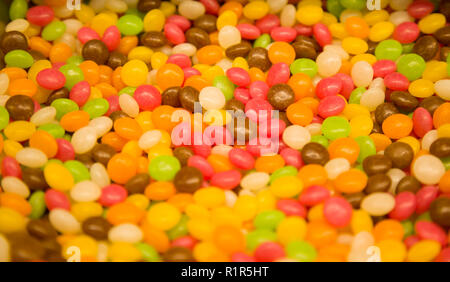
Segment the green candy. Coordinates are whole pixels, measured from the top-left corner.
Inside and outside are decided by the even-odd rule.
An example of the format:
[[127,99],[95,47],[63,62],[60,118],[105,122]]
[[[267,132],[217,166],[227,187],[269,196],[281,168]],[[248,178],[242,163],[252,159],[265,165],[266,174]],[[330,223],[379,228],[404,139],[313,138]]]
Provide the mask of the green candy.
[[4,56],[4,60],[6,64],[10,67],[16,67],[24,69],[26,69],[32,66],[34,62],[34,60],[32,56],[27,52],[23,50],[14,50],[9,52]]
[[227,76],[221,75],[223,76],[216,76],[213,81],[213,86],[218,88],[221,90],[227,101],[233,98],[234,97],[234,93],[235,85],[229,80]]
[[334,140],[340,138],[348,137],[350,133],[350,124],[345,118],[336,116],[332,116],[325,119],[322,124],[322,132],[324,136],[330,140]]
[[279,224],[285,217],[284,213],[278,210],[267,210],[269,211],[264,211],[259,213],[255,218],[253,222],[253,225],[258,229],[264,229],[275,230],[276,228]]
[[366,90],[366,88],[362,87],[356,87],[351,93],[349,99],[349,104],[360,104],[360,100],[363,94]]
[[60,21],[56,20],[44,27],[44,28],[41,35],[42,38],[48,41],[53,41],[60,38],[65,32],[66,30],[66,24]]
[[366,0],[340,0],[340,5],[344,7],[345,8],[353,10],[361,10],[365,8],[366,6]]
[[329,145],[329,142],[327,138],[325,136],[321,135],[313,135],[311,138],[310,142],[313,142],[318,143],[325,147],[326,149]]
[[248,233],[246,239],[246,245],[248,250],[252,251],[262,243],[269,241],[277,241],[277,237],[276,233],[270,230],[266,229],[257,229]]
[[297,260],[301,262],[313,262],[317,255],[317,252],[315,248],[309,243],[305,241],[291,241],[286,247],[286,249],[287,257],[293,259]]
[[135,87],[127,86],[129,87],[125,87],[120,90],[118,94],[120,95],[125,94],[129,94],[127,95],[133,96],[136,89],[136,87]]
[[397,71],[405,76],[411,81],[419,79],[422,75],[426,67],[426,63],[424,59],[419,55],[415,54],[407,54],[400,58],[397,63]]
[[187,222],[189,221],[189,217],[185,215],[183,215],[177,224],[171,229],[167,231],[167,234],[170,240],[173,240],[180,237],[184,236],[188,234]]
[[38,127],[37,130],[43,130],[47,132],[55,138],[63,138],[65,133],[65,131],[62,127],[62,126],[58,124],[48,123],[50,124],[45,124]]
[[292,166],[287,166],[280,168],[273,172],[270,177],[270,183],[271,183],[277,179],[284,176],[293,176],[297,175],[298,171],[297,168],[296,168]]
[[89,171],[84,164],[79,161],[75,160],[69,160],[64,163],[63,166],[69,170],[73,177],[76,183],[79,182],[86,180],[90,180],[90,173]]
[[158,181],[169,181],[173,179],[178,171],[179,171],[181,167],[180,163],[176,157],[170,156],[166,156],[158,156],[153,159],[150,163],[149,168],[149,173],[152,178]]
[[345,8],[341,5],[339,0],[329,0],[327,1],[326,2],[326,6],[328,11],[332,14],[338,18],[339,18],[340,15]]
[[414,234],[414,226],[412,222],[413,221],[407,220],[401,222],[402,225],[404,230],[404,238],[405,238],[409,236]]
[[35,191],[30,197],[28,201],[31,206],[31,212],[29,216],[32,219],[37,219],[41,217],[42,217],[46,210],[45,197],[45,193],[42,191]]
[[131,14],[128,14],[121,17],[120,18],[117,23],[117,26],[119,30],[123,35],[130,36],[136,35],[143,31],[143,22],[141,18],[139,16]]
[[103,98],[98,98],[90,100],[83,105],[82,110],[87,112],[89,115],[91,119],[102,116],[103,115],[107,112],[109,108],[109,104],[107,100]]
[[0,130],[3,130],[9,123],[9,113],[4,106],[0,106]]
[[408,54],[412,52],[414,45],[413,43],[408,43],[410,44],[403,44],[403,47],[402,54]]
[[429,211],[428,211],[426,212],[425,212],[421,214],[417,217],[415,221],[416,223],[420,221],[424,221],[433,222],[430,215]]
[[79,82],[84,80],[84,75],[81,69],[78,65],[74,64],[64,64],[59,70],[62,72],[66,79],[65,87],[69,90],[71,90],[73,86]]
[[353,139],[358,143],[360,150],[357,160],[361,164],[365,158],[369,156],[377,154],[376,153],[376,148],[374,143],[372,139],[368,136],[359,136]]
[[401,55],[403,51],[403,47],[400,42],[397,41],[392,39],[388,39],[390,40],[385,40],[379,43],[375,50],[375,55],[378,60],[386,59],[387,60],[391,60],[395,61]]
[[446,170],[450,170],[450,157],[445,157],[447,158],[442,158],[441,160],[443,163]]
[[259,47],[266,48],[272,41],[272,40],[269,34],[264,34],[262,35],[256,39],[253,45],[254,48]]
[[72,56],[67,60],[66,64],[72,64],[78,66],[84,61],[83,57],[78,55],[74,55]]
[[54,100],[50,105],[56,109],[56,119],[59,120],[66,114],[75,111],[79,110],[78,106],[75,102],[70,99],[66,98],[61,98]]
[[294,61],[290,66],[290,70],[292,74],[301,73],[303,73],[307,75],[312,78],[316,75],[318,70],[317,65],[313,60],[305,58],[301,58]]
[[28,5],[26,0],[13,0],[10,6],[9,12],[9,16],[11,20],[25,18],[28,9]]
[[141,253],[143,259],[148,262],[159,262],[162,260],[161,259],[157,251],[151,246],[145,243],[137,243],[135,246]]

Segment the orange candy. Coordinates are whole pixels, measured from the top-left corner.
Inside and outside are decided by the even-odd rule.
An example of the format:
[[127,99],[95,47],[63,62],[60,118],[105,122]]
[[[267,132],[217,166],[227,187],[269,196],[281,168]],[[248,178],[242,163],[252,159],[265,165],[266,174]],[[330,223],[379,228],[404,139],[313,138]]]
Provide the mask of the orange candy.
[[338,176],[334,181],[334,185],[336,190],[340,192],[347,193],[354,193],[361,192],[365,187],[367,183],[367,175],[363,172],[358,169],[353,168],[338,175]]
[[287,117],[291,123],[302,126],[306,126],[310,124],[313,119],[313,113],[311,109],[307,106],[300,102],[299,102],[289,105],[286,111]]
[[450,123],[450,103],[448,102],[446,102],[439,106],[435,111],[433,115],[433,124],[435,128],[438,128],[443,125],[447,123]]
[[307,228],[306,240],[312,244],[317,248],[320,248],[324,246],[332,244],[336,241],[337,237],[337,230],[332,226],[326,222],[322,220],[316,220],[308,223]]
[[141,228],[144,234],[144,241],[148,244],[155,248],[158,252],[162,253],[168,250],[170,246],[170,241],[166,233],[163,231],[151,227],[147,220],[143,220],[143,222],[141,226]]
[[213,240],[215,245],[221,250],[226,253],[231,254],[238,252],[241,252],[245,250],[246,242],[245,237],[241,230],[233,226],[224,225],[226,226],[219,226],[214,230],[213,235]]
[[314,96],[314,87],[310,77],[307,75],[303,73],[297,73],[290,77],[290,78],[287,84],[292,88],[295,94],[295,99],[298,100],[305,97],[310,97]]
[[377,242],[389,239],[401,241],[403,238],[404,234],[404,230],[402,225],[399,221],[391,219],[386,219],[377,223],[374,227],[372,232],[373,232],[374,237]]
[[178,208],[181,212],[184,212],[187,206],[190,204],[194,203],[193,196],[192,194],[186,193],[177,193],[170,197],[167,202]]
[[20,78],[12,81],[11,82],[9,86],[9,93],[11,96],[18,95],[25,95],[31,97],[37,93],[37,86],[32,80],[24,78]]
[[159,68],[156,75],[156,82],[159,87],[164,91],[165,89],[176,86],[181,86],[183,83],[184,79],[184,75],[183,71],[178,65],[172,64],[166,64]]
[[144,194],[151,200],[159,201],[166,200],[175,195],[176,191],[174,184],[171,182],[159,181],[149,184],[146,188]]
[[60,123],[60,124],[66,131],[73,132],[89,124],[90,117],[88,113],[84,111],[78,110],[80,111],[76,111],[70,112],[66,114],[61,118]]
[[14,193],[4,192],[6,193],[0,193],[0,206],[9,208],[14,210],[18,212],[24,216],[28,216],[31,212],[31,206],[27,201],[26,199],[19,195]]
[[90,85],[94,85],[98,83],[99,81],[100,76],[99,71],[99,66],[93,61],[88,60],[83,62],[79,65],[79,66],[83,72],[84,78]]
[[111,96],[117,95],[118,92],[117,91],[113,86],[105,82],[101,82],[103,83],[96,84],[95,87],[101,92],[103,97],[106,98],[110,97]]
[[264,72],[260,69],[255,67],[251,67],[248,72],[251,80],[251,82],[258,81],[265,81],[266,79]]
[[186,86],[190,86],[194,88],[199,91],[200,91],[204,88],[211,85],[210,84],[209,81],[201,76],[197,75],[193,75],[186,79],[185,84],[184,82],[184,87]]
[[175,110],[176,109],[172,107],[167,105],[163,105],[158,107],[153,111],[151,116],[153,124],[159,129],[165,130],[168,131],[172,130],[176,125],[176,123],[171,121],[172,115]]
[[270,60],[272,64],[281,63],[285,63],[289,65],[295,60],[296,54],[294,48],[289,43],[280,41],[276,42],[271,45],[268,51],[268,55]]
[[200,64],[206,64],[211,65],[216,63],[220,61],[223,57],[223,52],[222,47],[215,45],[209,45],[203,47],[197,51],[197,57]]
[[40,150],[46,154],[48,158],[54,157],[56,154],[58,150],[58,145],[54,137],[46,131],[40,130],[39,130],[34,133],[33,134],[29,140],[29,146]]
[[268,173],[272,173],[278,169],[283,167],[285,163],[284,158],[280,155],[268,155],[266,156],[261,156],[256,159],[255,166],[256,171],[266,172]]
[[241,17],[243,8],[242,4],[236,1],[228,1],[220,7],[219,11],[219,15],[228,10],[229,10],[235,13],[239,19]]
[[309,164],[304,166],[299,170],[298,176],[302,181],[304,185],[305,189],[306,188],[313,185],[324,185],[327,181],[327,177],[328,179],[327,173],[324,167],[320,165],[316,164]]
[[117,134],[123,138],[130,140],[138,140],[142,134],[142,130],[137,121],[131,118],[127,117],[123,117],[118,119],[114,122],[114,129]]
[[408,136],[411,132],[413,127],[413,120],[406,115],[402,114],[393,114],[384,120],[382,126],[383,131],[386,136],[392,139],[400,139],[400,138]]
[[345,22],[345,26],[346,30],[349,34],[349,35],[363,39],[368,37],[370,32],[370,29],[368,25],[364,19],[360,17],[352,16],[354,17],[349,17]]
[[109,132],[103,136],[101,140],[102,145],[103,144],[107,144],[113,147],[116,151],[120,151],[125,144],[127,143],[127,140],[118,135],[116,132]]
[[137,171],[136,159],[129,155],[124,153],[118,153],[112,157],[109,161],[107,165],[107,171],[111,179],[117,183],[122,184],[126,183],[129,179],[135,175]]
[[339,158],[344,158],[346,159],[352,164],[356,161],[359,154],[360,149],[358,143],[354,140],[351,138],[340,138],[331,142],[328,148],[328,150],[330,155],[330,159]]
[[383,150],[392,143],[391,139],[385,135],[383,134],[378,133],[374,133],[368,136],[373,140],[373,141],[375,145],[376,149],[377,152],[381,151],[385,151]]
[[72,50],[68,44],[61,42],[57,43],[55,43],[51,48],[49,54],[49,58],[52,63],[56,63],[60,62],[61,63],[66,62],[68,58],[72,57]]
[[114,205],[109,208],[106,214],[106,218],[111,224],[116,225],[127,223],[138,224],[144,216],[145,212],[137,207],[137,206],[131,203],[127,202],[123,202]]
[[450,170],[447,170],[446,172],[441,178],[439,182],[439,187],[442,192],[446,193],[450,192]]
[[212,154],[208,156],[207,160],[208,162],[213,168],[216,173],[221,172],[227,171],[233,169],[233,166],[227,157],[220,155],[216,155]]
[[45,57],[49,57],[52,46],[53,45],[40,37],[31,37],[29,40],[29,46],[30,50],[33,50],[38,51],[44,55]]
[[117,51],[125,55],[128,55],[129,52],[138,45],[138,37],[136,36],[124,36],[126,37],[122,37],[118,48],[117,47]]

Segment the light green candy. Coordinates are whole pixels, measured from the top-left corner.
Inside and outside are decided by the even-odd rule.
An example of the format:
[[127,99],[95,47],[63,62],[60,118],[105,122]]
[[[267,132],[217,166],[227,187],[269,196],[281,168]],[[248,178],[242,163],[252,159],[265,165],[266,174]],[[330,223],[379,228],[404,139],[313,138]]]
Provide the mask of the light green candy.
[[133,14],[129,14],[122,16],[118,21],[117,26],[121,33],[128,36],[131,36],[139,34],[143,29],[143,23],[142,19],[138,16]]
[[303,73],[307,75],[312,78],[316,76],[318,70],[317,65],[313,60],[305,58],[301,58],[294,61],[290,66],[290,70],[292,74],[301,73]]
[[42,38],[48,41],[53,41],[60,38],[65,32],[66,30],[66,24],[60,21],[56,20],[54,21],[53,21],[44,28],[41,35]]
[[34,62],[34,60],[32,56],[27,52],[23,50],[14,50],[9,52],[4,56],[4,60],[9,67],[16,67],[24,69],[26,69],[32,66]]

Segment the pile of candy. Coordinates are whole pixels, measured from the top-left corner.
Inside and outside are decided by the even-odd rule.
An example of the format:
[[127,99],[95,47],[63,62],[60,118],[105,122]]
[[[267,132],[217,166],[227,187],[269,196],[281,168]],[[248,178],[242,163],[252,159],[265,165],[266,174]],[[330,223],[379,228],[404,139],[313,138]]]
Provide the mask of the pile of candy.
[[[435,261],[450,261],[450,8],[450,1],[382,0],[377,10],[365,0],[270,0],[264,1],[232,0],[89,0],[77,7],[74,1],[58,0],[0,0],[0,146],[1,173],[0,204],[0,261],[301,261]],[[243,136],[244,144],[235,143],[237,136]]]

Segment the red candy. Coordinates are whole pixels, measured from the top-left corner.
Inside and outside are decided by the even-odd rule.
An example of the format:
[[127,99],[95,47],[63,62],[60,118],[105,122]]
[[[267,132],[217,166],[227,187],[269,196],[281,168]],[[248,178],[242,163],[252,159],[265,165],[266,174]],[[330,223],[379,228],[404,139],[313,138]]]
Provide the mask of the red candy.
[[249,89],[242,87],[236,87],[234,91],[234,98],[239,101],[245,104],[250,100],[250,94]]
[[255,164],[255,161],[252,155],[248,152],[242,149],[238,148],[234,148],[229,151],[228,156],[231,163],[238,168],[248,170],[253,168]]
[[404,91],[408,89],[409,85],[409,80],[403,74],[396,72],[392,72],[394,73],[387,74],[384,78],[384,83],[387,88],[392,90],[395,91]]
[[126,197],[128,196],[128,192],[127,191],[123,186],[116,184],[112,184],[102,188],[102,192],[99,200],[98,200],[100,204],[104,206],[109,207],[121,202],[125,201]]
[[53,210],[51,209],[59,208],[64,209],[70,211],[70,203],[69,199],[66,194],[60,191],[58,191],[54,189],[48,189],[45,193],[44,199],[48,210]]
[[52,90],[56,90],[61,88],[65,85],[66,81],[66,79],[63,73],[56,69],[44,69],[37,74],[36,80],[40,86],[46,89]]
[[417,202],[416,210],[416,214],[420,214],[428,210],[433,200],[437,198],[439,191],[438,187],[434,186],[423,186],[416,194],[416,204]]
[[433,119],[431,115],[425,108],[419,107],[414,111],[413,116],[413,128],[414,132],[418,137],[422,137],[428,132],[433,129]]
[[77,103],[80,107],[84,105],[87,101],[88,100],[91,93],[91,89],[89,83],[86,81],[81,81],[74,85],[71,90],[69,95],[70,99]]
[[289,67],[290,66],[285,63],[275,63],[269,70],[267,76],[267,84],[270,86],[281,83],[286,83],[289,79],[290,75],[290,71]]
[[238,68],[234,67],[236,68],[231,68],[227,70],[226,74],[230,81],[239,86],[246,86],[250,84],[251,80],[249,75],[247,71],[241,68]]
[[412,22],[404,22],[397,26],[394,31],[393,38],[403,44],[406,44],[414,42],[418,37],[420,35],[420,31],[418,26],[416,23]]
[[295,39],[297,35],[297,31],[293,28],[289,27],[276,27],[272,29],[270,34],[273,40],[278,41],[290,42],[294,40]]
[[241,175],[239,171],[235,170],[228,170],[230,171],[221,172],[214,174],[211,179],[210,182],[211,185],[227,190],[233,189],[238,186],[241,180]]
[[22,173],[21,168],[18,162],[14,158],[9,156],[5,156],[2,161],[1,164],[1,172],[3,177],[10,176],[16,177],[18,178],[22,178]]
[[379,77],[383,78],[389,74],[390,74],[396,71],[396,67],[397,69],[395,62],[390,60],[379,60],[371,67],[373,67],[374,75],[375,78]]
[[319,204],[323,202],[330,197],[331,193],[328,189],[322,186],[317,185],[313,185],[308,187],[303,191],[299,197],[299,203],[306,206],[313,206]]
[[257,28],[262,32],[260,33],[270,33],[273,28],[280,26],[280,20],[277,16],[272,14],[269,14],[265,16],[257,21],[256,22],[255,24]]
[[64,162],[70,160],[74,160],[75,158],[75,153],[72,145],[68,140],[60,138],[59,137],[56,141],[58,145],[58,148],[57,153],[54,157]]
[[244,23],[237,25],[236,27],[240,32],[243,39],[253,40],[258,38],[261,34],[260,30],[255,26],[250,24]]
[[395,206],[393,210],[389,213],[389,217],[400,221],[408,219],[415,211],[416,209],[416,198],[413,192],[405,191],[396,195],[395,200]]
[[191,67],[192,65],[190,58],[187,55],[183,54],[174,54],[170,56],[166,62],[167,64],[169,63],[178,65],[182,69]]
[[29,9],[28,10],[26,16],[27,20],[32,24],[43,27],[44,26],[48,25],[54,18],[54,13],[53,9],[47,6],[36,6]]
[[283,246],[278,243],[268,241],[270,242],[264,242],[258,245],[259,246],[255,249],[254,254],[256,261],[261,262],[271,262],[284,257],[286,256]]
[[91,40],[99,40],[101,39],[98,33],[94,30],[88,27],[83,27],[79,29],[77,33],[77,37],[83,45],[84,44]]
[[280,149],[280,154],[283,158],[287,166],[288,165],[293,166],[297,168],[298,169],[303,166],[303,161],[301,157],[301,155],[299,151],[291,148],[285,148],[281,150]]
[[151,111],[157,107],[161,105],[161,100],[162,98],[160,93],[158,89],[151,85],[140,85],[135,91],[133,96],[136,101],[141,109],[145,111]]
[[307,211],[305,207],[297,201],[293,199],[281,199],[277,201],[277,206],[276,204],[277,209],[281,211],[287,216],[298,216],[304,218],[306,217]]
[[427,240],[425,239],[438,241],[441,245],[445,246],[447,242],[447,238],[446,233],[440,226],[432,222],[424,221],[418,221],[415,225],[415,230],[418,237],[422,240]]
[[414,1],[409,5],[407,10],[410,16],[414,18],[419,19],[424,17],[431,13],[434,9],[434,4],[429,1],[424,0],[420,0],[418,1]]
[[328,96],[334,96],[338,95],[341,91],[343,86],[342,80],[338,77],[334,76],[332,77],[324,78],[320,80],[316,87],[316,94],[318,98],[322,99]]
[[338,96],[327,96],[320,101],[318,108],[318,112],[321,117],[326,118],[332,116],[338,115],[339,114],[343,111],[346,105],[345,100]]
[[342,73],[339,73],[333,76],[340,79],[342,83],[342,87],[339,93],[347,99],[350,97],[351,93],[354,89],[355,87],[353,81],[353,80],[350,75]]
[[266,82],[260,81],[256,81],[252,83],[251,83],[249,87],[249,93],[252,99],[253,98],[258,98],[265,99],[267,98],[267,94],[270,88],[269,87]]
[[327,26],[322,23],[318,23],[314,25],[313,30],[313,34],[315,39],[316,39],[320,46],[325,47],[323,46],[328,45],[332,43],[332,36],[330,31]]
[[339,197],[332,197],[325,200],[323,210],[324,216],[328,223],[336,227],[343,227],[347,225],[350,221],[352,217],[352,213],[353,211],[352,207],[348,201],[343,198]]
[[187,165],[191,167],[194,167],[200,170],[203,175],[205,179],[209,179],[214,174],[214,170],[212,166],[208,163],[206,159],[201,156],[195,155],[191,157],[190,157]]
[[[191,27],[191,25],[190,21],[186,18],[182,16],[178,15],[170,15],[166,20],[166,24],[173,24],[180,28],[183,32],[184,32]],[[166,29],[166,27],[163,28]],[[184,33],[183,36],[184,38]]]
[[167,22],[166,23],[164,27],[164,33],[167,39],[172,43],[176,45],[179,44],[183,43],[186,41],[184,33],[182,29],[177,25],[173,23]]
[[105,44],[110,52],[114,50],[119,46],[121,38],[121,35],[119,29],[115,26],[109,26],[105,31],[103,35],[102,40]]

